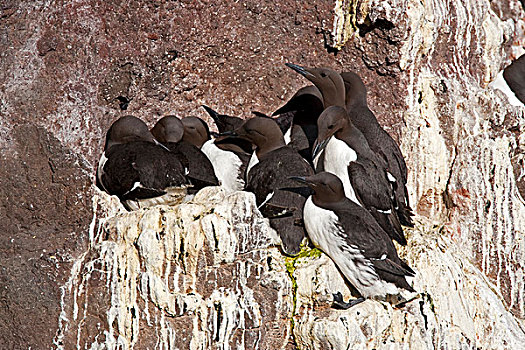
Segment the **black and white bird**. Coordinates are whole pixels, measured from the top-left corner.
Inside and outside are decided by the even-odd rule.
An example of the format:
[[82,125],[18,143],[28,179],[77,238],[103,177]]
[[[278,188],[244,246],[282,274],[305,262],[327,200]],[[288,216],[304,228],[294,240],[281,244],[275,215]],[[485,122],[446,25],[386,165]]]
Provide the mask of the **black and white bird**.
[[400,148],[390,135],[381,127],[372,111],[368,108],[366,87],[359,76],[353,72],[345,72],[340,74],[330,68],[308,68],[290,63],[286,64],[309,80],[321,91],[325,108],[332,106],[338,106],[346,108],[351,121],[364,135],[370,147],[379,157],[384,159],[387,163],[389,177],[395,192],[396,208],[401,224],[413,227],[412,218],[413,214],[409,202],[408,191],[406,187],[407,179],[407,167]]
[[367,93],[366,88],[360,77],[355,72],[345,72],[341,73],[345,86],[346,95],[345,99],[346,103],[346,108],[351,121],[363,134],[367,140],[370,147],[378,156],[384,159],[387,163],[389,178],[395,190],[396,208],[401,224],[406,226],[413,227],[412,217],[413,215],[409,202],[408,190],[406,186],[408,173],[404,157],[399,147],[392,137],[381,127],[372,111],[369,108],[367,102]]
[[322,96],[324,108],[331,106],[338,106],[345,107],[345,85],[340,75],[332,69],[326,68],[313,68],[303,67],[299,65],[288,63],[286,65],[313,83],[319,90]]
[[240,138],[220,136],[220,135],[238,128],[241,127],[245,120],[240,118],[219,113],[207,106],[203,105],[202,106],[213,119],[218,131],[218,134],[212,133],[212,137],[215,137],[213,143],[222,150],[229,151],[239,154],[245,155],[246,154],[251,154],[253,150],[250,142]]
[[189,142],[199,148],[208,157],[213,167],[216,176],[220,184],[228,193],[243,190],[245,185],[245,172],[251,155],[245,151],[240,145],[233,141],[212,139],[207,125],[202,119],[195,117],[187,117],[180,120],[184,127],[184,133],[183,140]]
[[378,297],[385,297],[389,295],[398,295],[402,289],[415,292],[406,280],[406,276],[414,276],[415,272],[409,267],[407,263],[400,259],[393,243],[369,212],[346,197],[344,191],[342,183],[337,176],[326,172],[322,172],[312,176],[304,177],[293,177],[295,181],[307,184],[315,193],[307,199],[304,208],[304,223],[309,237],[313,244],[329,256],[352,285],[362,296],[348,303],[344,303],[339,293],[334,296],[334,307],[346,309],[363,301],[367,298]]
[[212,118],[217,127],[219,133],[221,133],[234,130],[240,127],[244,122],[244,120],[238,117],[230,116],[231,115],[220,114],[208,106],[203,104],[202,106]]
[[255,145],[256,161],[248,171],[245,190],[255,193],[256,202],[262,214],[269,219],[271,227],[275,229],[281,238],[283,251],[289,255],[297,255],[300,251],[300,245],[305,236],[302,211],[303,206],[309,191],[307,187],[300,187],[297,183],[290,179],[291,175],[308,176],[314,173],[310,164],[299,155],[296,150],[285,144],[283,135],[279,127],[273,119],[261,117],[256,117],[246,121],[241,128],[235,129],[234,134],[251,142]]
[[355,203],[367,209],[376,219],[382,228],[394,239],[403,246],[407,243],[395,209],[394,189],[388,179],[386,162],[380,158],[371,150],[365,137],[351,122],[345,109],[337,106],[331,106],[324,110],[318,120],[318,126],[319,134],[315,144],[313,156],[315,165],[319,168],[336,175],[342,181],[346,197]]
[[116,195],[128,210],[132,210],[159,204],[170,204],[180,202],[186,194],[186,190],[190,183],[186,176],[187,171],[178,158],[171,153],[166,147],[158,143],[150,132],[146,124],[138,118],[131,116],[125,116],[114,122],[107,132],[104,151],[101,157],[97,171],[97,186],[111,195]]
[[285,142],[296,150],[306,159],[310,162],[312,161],[311,155],[312,155],[313,144],[317,136],[317,120],[324,108],[322,95],[317,87],[310,85],[300,89],[292,96],[288,102],[273,113],[272,116],[276,121],[280,127],[284,135]]
[[187,177],[191,180],[192,187],[188,192],[195,192],[207,186],[218,186],[219,182],[215,175],[213,166],[205,154],[196,146],[188,142],[183,140],[184,132],[184,126],[179,118],[175,116],[169,115],[160,119],[151,130],[151,132],[157,141],[158,141],[168,148],[180,161],[187,170]]
[[493,88],[501,90],[507,97],[510,104],[514,106],[525,106],[525,54],[524,54],[509,65],[503,71],[499,72],[496,78],[490,85]]

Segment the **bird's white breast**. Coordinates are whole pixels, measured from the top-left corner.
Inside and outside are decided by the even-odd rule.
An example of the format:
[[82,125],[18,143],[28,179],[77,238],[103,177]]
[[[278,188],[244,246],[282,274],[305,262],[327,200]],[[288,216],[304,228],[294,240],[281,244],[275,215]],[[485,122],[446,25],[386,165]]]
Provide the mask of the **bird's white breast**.
[[244,188],[244,180],[242,174],[240,174],[240,170],[242,163],[239,157],[235,153],[223,150],[218,147],[214,144],[214,140],[208,140],[201,148],[201,150],[208,158],[212,164],[216,176],[220,182],[221,186],[228,192],[239,191]]
[[500,72],[499,72],[495,80],[488,85],[492,87],[492,88],[497,89],[498,89],[504,93],[507,97],[510,104],[514,106],[524,106],[524,104],[516,97],[515,93],[511,90],[503,76],[503,71],[502,71]]
[[246,180],[248,180],[249,172],[253,166],[255,166],[259,161],[255,151],[254,151],[249,161],[246,171]]
[[357,199],[349,178],[348,167],[350,163],[357,160],[357,153],[344,142],[338,139],[333,135],[328,142],[324,150],[324,170],[337,176],[342,181],[344,188],[345,196],[357,204],[361,205]]
[[338,223],[338,219],[335,213],[317,206],[313,202],[311,195],[305,203],[303,214],[304,218],[305,227],[310,239],[314,245],[323,251],[330,257],[353,286],[361,293],[363,297],[382,296],[389,294],[397,294],[400,292],[394,284],[381,280],[375,271],[372,262],[363,256],[360,248],[348,242],[347,234]]
[[105,164],[108,159],[105,155],[105,153],[104,151],[99,160],[99,162],[97,172],[98,181],[105,191],[107,192],[107,190],[105,187],[103,182],[102,181],[102,177],[104,173],[104,169],[103,169]]
[[328,236],[332,236],[333,233],[340,230],[337,226],[337,216],[331,211],[319,207],[314,204],[311,195],[305,203],[303,214],[305,227],[313,244],[329,254],[330,246],[328,243]]
[[284,135],[284,139],[286,144],[289,144],[291,141],[291,135],[293,127],[293,124],[291,124],[289,129],[288,129]]

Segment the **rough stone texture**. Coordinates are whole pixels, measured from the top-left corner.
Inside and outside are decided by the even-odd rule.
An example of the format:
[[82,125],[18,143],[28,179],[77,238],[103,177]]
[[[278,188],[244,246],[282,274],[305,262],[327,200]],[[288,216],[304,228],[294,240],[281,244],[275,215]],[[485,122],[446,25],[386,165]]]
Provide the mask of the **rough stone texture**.
[[26,124],[17,127],[10,135],[16,147],[16,152],[2,152],[0,159],[0,344],[7,349],[14,349],[33,344],[49,344],[55,333],[55,320],[60,310],[59,302],[60,296],[59,288],[68,278],[69,273],[68,262],[75,260],[85,249],[89,221],[90,203],[89,197],[91,180],[81,165],[82,160],[41,127]]
[[172,207],[163,206],[127,213],[115,199],[101,193],[95,197],[97,207],[119,210],[118,214],[93,217],[90,235],[90,249],[74,264],[69,280],[62,289],[62,309],[58,331],[54,342],[57,348],[155,348],[156,344],[169,349],[226,349],[232,347],[247,349],[270,349],[287,348],[290,330],[290,314],[292,305],[291,282],[287,275],[282,255],[271,245],[276,234],[257,211],[253,194],[238,192],[226,197],[221,189],[210,187],[201,191],[191,203]]
[[[202,281],[217,281],[217,290],[191,280],[195,275],[181,273],[178,281],[169,282],[181,261],[153,261],[175,239],[153,235],[160,222],[139,233],[142,215],[161,218],[168,212],[208,210],[202,199],[197,209],[156,208],[136,216],[120,212],[118,205],[105,202],[91,185],[105,130],[119,115],[134,114],[151,124],[163,113],[208,117],[199,107],[203,102],[220,111],[248,117],[252,109],[271,113],[306,82],[284,66],[284,62],[358,70],[369,90],[369,104],[382,124],[400,143],[408,163],[410,199],[422,220],[410,238],[406,255],[420,272],[415,280],[418,290],[431,295],[397,310],[373,300],[362,305],[360,317],[328,310],[326,292],[344,286],[326,258],[311,257],[294,271],[299,293],[295,310],[293,337],[279,340],[317,349],[333,340],[321,336],[322,329],[341,330],[341,324],[351,330],[336,346],[381,347],[408,339],[423,346],[509,348],[523,336],[519,326],[525,318],[524,260],[525,194],[524,107],[511,107],[503,94],[487,85],[505,65],[523,53],[525,27],[522,3],[516,1],[404,0],[354,0],[330,2],[262,1],[229,2],[197,1],[5,1],[0,4],[0,229],[0,343],[9,348],[83,347],[87,345],[128,342],[136,348],[175,348],[175,340],[190,336],[194,343],[234,349],[243,341],[246,349],[260,335],[259,348],[278,337],[269,328],[286,337],[291,316],[290,281],[276,248],[247,253],[260,257],[271,255],[276,267],[255,259],[249,262],[236,254],[216,258],[209,230],[193,231],[205,251],[192,257],[206,271],[215,271],[215,258],[226,260],[222,275],[199,275]],[[283,305],[265,302],[257,288],[265,288],[239,273],[249,265],[261,273],[280,273],[275,286],[282,286]],[[469,317],[454,320],[450,309],[459,307],[433,277],[438,271],[449,274],[443,283],[459,283],[457,295]],[[303,292],[312,273],[326,275],[317,291]],[[232,311],[236,302],[239,306],[234,314],[221,313],[234,325],[218,327],[219,306]],[[264,323],[255,310],[272,319],[277,323]],[[238,290],[228,284],[235,273]],[[122,271],[137,275],[138,280],[130,280]],[[418,323],[414,328],[401,324],[409,320]],[[149,293],[152,285],[160,286],[156,295]],[[421,232],[433,232],[428,239]],[[225,247],[218,252],[232,252]]]
[[173,207],[161,206],[129,213],[124,211],[116,198],[100,193],[95,196],[96,209],[112,211],[95,215],[91,226],[89,250],[74,264],[69,279],[62,289],[60,322],[54,342],[58,349],[84,348],[93,349],[138,348],[199,349],[322,349],[375,348],[402,349],[406,343],[415,349],[451,348],[519,348],[525,341],[525,332],[520,321],[507,310],[503,297],[440,227],[425,219],[418,220],[417,228],[408,232],[409,245],[400,252],[417,273],[413,283],[420,295],[405,295],[409,302],[397,308],[385,301],[369,300],[346,311],[330,309],[333,293],[341,291],[346,299],[352,296],[334,262],[319,251],[305,248],[298,258],[286,258],[274,246],[278,237],[257,211],[253,194],[238,192],[226,196],[221,189],[210,187],[199,192],[193,201]]
[[330,300],[333,292],[343,290],[346,298],[351,296],[333,262],[324,255],[320,258],[305,260],[296,271],[298,313],[295,317],[295,339],[300,349],[405,349],[407,344],[411,349],[433,349],[437,348],[454,349],[509,349],[520,348],[525,340],[525,331],[521,322],[508,311],[503,301],[503,297],[455,244],[427,220],[417,222],[417,229],[410,232],[408,245],[402,250],[404,257],[417,272],[413,287],[422,295],[398,308],[387,302],[370,300],[344,311],[336,311],[326,308],[326,299]]

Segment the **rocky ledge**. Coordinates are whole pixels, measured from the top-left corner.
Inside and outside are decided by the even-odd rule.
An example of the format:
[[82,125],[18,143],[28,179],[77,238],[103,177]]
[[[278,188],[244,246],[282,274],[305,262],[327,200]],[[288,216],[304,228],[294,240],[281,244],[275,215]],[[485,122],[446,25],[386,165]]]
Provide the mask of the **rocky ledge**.
[[73,266],[69,280],[63,288],[62,307],[55,343],[58,348],[118,349],[296,349],[403,348],[405,343],[417,349],[450,348],[519,348],[525,341],[524,325],[508,311],[498,290],[442,231],[446,229],[419,218],[416,227],[408,232],[408,246],[400,249],[400,253],[418,273],[412,283],[420,295],[404,304],[395,306],[385,301],[369,300],[346,311],[331,309],[332,293],[341,291],[346,300],[352,294],[332,261],[319,250],[305,247],[298,257],[292,258],[280,254],[276,235],[258,211],[252,194],[240,191],[227,196],[220,188],[210,187],[199,192],[191,202],[171,207],[161,206],[126,213],[117,200],[102,193],[96,195],[93,202],[95,215],[91,224],[89,249]]

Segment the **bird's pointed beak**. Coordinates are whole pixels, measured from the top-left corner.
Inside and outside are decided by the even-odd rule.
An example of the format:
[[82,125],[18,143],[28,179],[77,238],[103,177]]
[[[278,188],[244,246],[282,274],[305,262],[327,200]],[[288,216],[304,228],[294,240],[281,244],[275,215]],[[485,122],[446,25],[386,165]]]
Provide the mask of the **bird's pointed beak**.
[[224,140],[240,139],[244,139],[242,140],[246,139],[235,130],[229,130],[217,134],[217,135],[215,138],[216,142],[220,142]]
[[207,112],[215,121],[218,119],[218,113],[209,107],[205,105],[201,105]]
[[291,180],[293,180],[300,183],[307,184],[306,177],[293,176],[288,178]]
[[315,185],[308,177],[300,176],[291,176],[293,177],[289,177],[289,179],[300,183],[305,184],[310,187],[314,186]]
[[219,137],[239,137],[238,133],[234,130],[228,130],[230,131],[225,131],[221,133],[218,134]]
[[298,73],[302,75],[308,79],[311,77],[314,77],[314,75],[307,70],[307,68],[294,64],[290,63],[286,63],[284,64]]
[[169,148],[168,148],[163,144],[158,141],[159,140],[154,139],[154,143],[159,146],[163,148],[169,152],[171,152]]
[[312,159],[314,159],[323,151],[327,144],[330,139],[330,137],[329,137],[320,141],[319,138],[316,139],[313,146],[312,157]]

